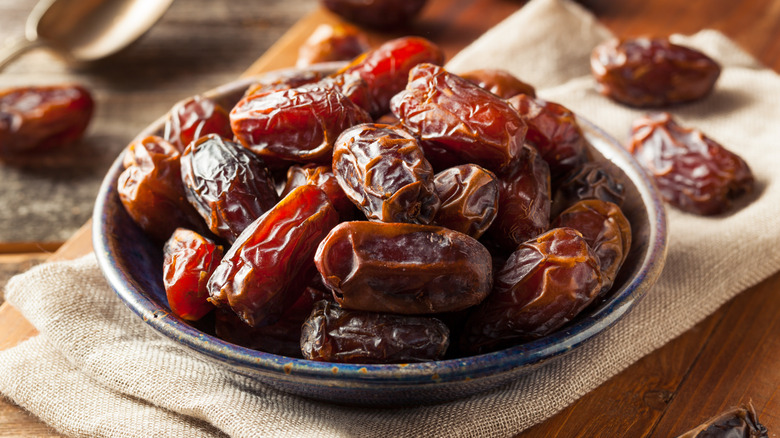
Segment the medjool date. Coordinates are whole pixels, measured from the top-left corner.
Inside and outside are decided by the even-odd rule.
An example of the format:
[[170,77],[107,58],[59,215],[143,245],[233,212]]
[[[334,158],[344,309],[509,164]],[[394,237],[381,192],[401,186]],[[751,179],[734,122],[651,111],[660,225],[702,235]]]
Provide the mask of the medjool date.
[[166,121],[163,137],[176,147],[181,153],[193,141],[209,134],[215,134],[227,138],[232,138],[232,134],[228,112],[212,100],[201,96],[196,96],[178,103],[172,108]]
[[592,161],[588,161],[578,168],[572,170],[559,180],[553,196],[552,215],[557,216],[563,210],[569,207],[578,201],[588,199],[599,199],[621,206],[625,198],[624,186],[616,176],[603,164]]
[[343,24],[332,25],[328,24],[320,24],[299,49],[299,53],[296,63],[296,67],[305,67],[317,63],[332,61],[350,60],[370,49],[366,36],[354,27]]
[[351,200],[345,194],[332,171],[332,166],[318,166],[310,164],[302,167],[295,165],[290,167],[287,172],[287,180],[280,196],[284,197],[294,189],[307,184],[314,185],[320,188],[325,192],[333,206],[339,213],[342,220],[350,219],[354,215],[355,207]]
[[199,320],[215,307],[207,301],[209,294],[206,286],[209,278],[221,260],[223,253],[223,248],[212,241],[190,230],[178,228],[164,246],[163,281],[169,305],[174,314],[186,320]]
[[491,257],[487,249],[472,237],[441,227],[410,224],[371,222],[344,222],[331,231],[316,251],[315,262],[326,286],[333,291],[336,301],[345,309],[408,314],[425,314],[461,310],[480,303],[489,292],[492,284]]
[[441,201],[441,205],[434,219],[434,224],[448,228],[468,235],[474,238],[478,238],[488,229],[495,219],[498,210],[499,196],[499,182],[493,173],[479,166],[472,164],[466,164],[448,169],[435,175],[434,184],[437,195]]
[[54,86],[41,86],[19,87],[0,90],[0,157],[21,154],[33,151],[66,146],[81,138],[89,123],[94,109],[94,102],[89,91],[82,86],[74,85],[56,85]]
[[211,302],[220,307],[232,309],[245,323],[253,327],[272,324],[279,320],[282,314],[290,308],[303,292],[314,273],[314,254],[320,242],[338,222],[338,214],[333,208],[324,192],[316,186],[304,185],[292,191],[275,206],[253,222],[240,234],[209,279],[208,288]]
[[748,164],[741,158],[698,130],[683,127],[677,124],[668,113],[659,113],[639,118],[633,125],[629,150],[654,178],[662,197],[668,202],[681,210],[702,215],[710,215],[722,213],[730,209],[734,200],[753,189],[754,179]]
[[522,81],[507,71],[500,69],[479,69],[460,74],[460,76],[504,99],[508,99],[519,94],[524,94],[532,97],[536,97],[536,95],[534,87]]
[[514,164],[518,161],[527,130],[527,126],[515,109],[502,99],[472,83],[431,64],[420,64],[412,69],[406,89],[394,96],[391,102],[391,109],[407,129],[420,139],[427,158],[437,170],[467,163],[477,164],[492,171],[497,172]]
[[303,356],[311,360],[347,363],[398,363],[431,361],[443,358],[449,344],[449,330],[445,324],[432,317],[386,314],[342,309],[330,302],[322,301],[317,304],[303,326],[300,343]]
[[488,297],[468,318],[460,344],[461,350],[473,354],[491,351],[548,335],[576,317],[597,295],[601,289],[601,276],[598,259],[579,232],[570,228],[556,228],[519,246],[496,275],[494,289]]
[[711,92],[720,74],[720,65],[705,54],[694,49],[671,43],[667,38],[636,38],[634,39],[614,39],[601,44],[594,49],[591,56],[591,69],[597,83],[597,89],[600,93],[626,105],[637,107],[664,106],[697,100],[702,98]]
[[428,0],[406,0],[402,1],[390,0],[321,0],[322,4],[331,11],[352,22],[372,28],[387,30],[405,25],[407,25],[420,11]]
[[438,210],[440,203],[434,187],[433,171],[416,139],[403,128],[377,124],[362,124],[344,131],[336,141],[333,157],[333,170],[339,184],[348,198],[371,220],[387,222],[403,222],[429,224]]
[[272,178],[261,159],[236,143],[223,139],[214,133],[201,138],[188,146],[181,158],[181,175],[188,201],[196,208],[208,225],[211,231],[231,242],[253,221],[275,205],[278,198]]

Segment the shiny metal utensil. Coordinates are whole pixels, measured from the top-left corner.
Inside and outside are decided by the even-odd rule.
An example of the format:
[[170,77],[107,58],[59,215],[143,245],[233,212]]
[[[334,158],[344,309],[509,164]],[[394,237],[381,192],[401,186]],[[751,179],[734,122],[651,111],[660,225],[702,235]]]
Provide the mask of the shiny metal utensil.
[[133,42],[154,25],[174,0],[41,0],[34,8],[26,22],[25,37],[21,37],[0,49],[0,70],[27,50],[38,47],[45,47],[53,49],[72,62],[93,61],[115,53]]

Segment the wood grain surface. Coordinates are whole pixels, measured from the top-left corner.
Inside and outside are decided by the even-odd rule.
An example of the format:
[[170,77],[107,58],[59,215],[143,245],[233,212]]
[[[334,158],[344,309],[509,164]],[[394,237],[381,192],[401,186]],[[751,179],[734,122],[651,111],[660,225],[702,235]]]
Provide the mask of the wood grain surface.
[[[731,406],[751,402],[773,437],[780,433],[780,315],[780,273],[735,298],[691,330],[641,360],[545,422],[522,433],[523,437],[674,437]],[[318,24],[338,19],[318,8],[314,0],[275,2],[269,0],[235,1],[190,0],[176,3],[154,30],[126,52],[96,67],[70,71],[43,53],[31,55],[0,74],[0,86],[9,74],[19,83],[27,75],[38,80],[70,74],[98,88],[108,112],[98,116],[91,129],[92,135],[112,137],[118,152],[131,136],[177,100],[237,76],[251,64],[248,72],[254,73],[293,65],[297,48]],[[675,0],[581,0],[582,4],[618,35],[665,35],[676,32],[689,34],[707,27],[722,31],[772,69],[780,72],[780,2],[768,0],[693,0],[682,2]],[[431,0],[419,21],[403,32],[423,35],[442,44],[450,57],[495,23],[522,6],[523,2],[506,0]],[[18,253],[45,244],[56,247],[55,226],[32,215],[23,218],[44,237],[16,238],[13,227],[0,231],[0,253],[16,252],[0,256],[1,273],[15,272],[46,257],[45,252]],[[0,436],[57,436],[53,431],[11,404],[0,400]],[[36,333],[11,306],[0,306],[0,350]],[[0,0],[0,10],[10,4],[9,15],[0,14],[0,37],[20,26],[20,21],[33,0]],[[90,251],[88,229],[83,228],[53,256],[68,259]],[[144,79],[124,85],[120,76],[136,67]],[[84,221],[58,219],[71,228],[70,236]],[[396,35],[371,33],[374,43]],[[60,194],[47,201],[67,209]],[[189,74],[183,74],[179,56],[187,58]],[[0,223],[21,218],[5,211]],[[234,39],[254,48],[257,52],[235,46]],[[157,63],[160,71],[147,64],[140,68],[138,60]],[[203,36],[216,29],[216,42]],[[173,54],[173,47],[183,47],[185,54]],[[127,126],[114,118],[122,114]],[[0,184],[6,176],[0,169]],[[270,46],[264,56],[251,63]],[[10,193],[0,191],[1,200]],[[227,22],[235,28],[221,28]]]

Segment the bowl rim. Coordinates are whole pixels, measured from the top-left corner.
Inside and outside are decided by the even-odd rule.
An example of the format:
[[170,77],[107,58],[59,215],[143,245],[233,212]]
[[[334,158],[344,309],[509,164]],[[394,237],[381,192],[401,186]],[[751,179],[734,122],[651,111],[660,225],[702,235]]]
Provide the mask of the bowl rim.
[[[128,307],[159,333],[196,351],[233,366],[271,377],[322,379],[337,379],[345,385],[380,384],[413,384],[471,380],[533,366],[571,351],[616,323],[642,298],[659,276],[665,260],[668,240],[666,213],[658,192],[650,176],[618,142],[592,123],[578,115],[576,116],[592,146],[607,159],[619,166],[634,183],[647,210],[649,232],[647,250],[640,262],[635,276],[620,288],[610,293],[610,297],[597,312],[591,312],[565,328],[540,339],[498,351],[472,356],[428,362],[401,364],[351,364],[314,361],[272,354],[239,346],[202,332],[184,322],[139,290],[128,273],[120,270],[115,259],[111,256],[109,238],[103,213],[116,194],[116,180],[122,169],[123,152],[118,156],[101,184],[93,212],[93,245],[99,267],[111,287]],[[199,95],[211,98],[244,89],[258,80],[256,76],[233,81]],[[167,113],[148,126],[137,138],[156,132],[163,126]],[[283,69],[269,74],[280,74],[294,69]]]

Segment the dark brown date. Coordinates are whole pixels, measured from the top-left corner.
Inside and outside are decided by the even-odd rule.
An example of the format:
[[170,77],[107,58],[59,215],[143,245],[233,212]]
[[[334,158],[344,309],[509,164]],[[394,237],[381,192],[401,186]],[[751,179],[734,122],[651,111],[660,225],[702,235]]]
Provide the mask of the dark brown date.
[[549,229],[551,205],[551,188],[549,167],[534,147],[524,144],[521,160],[510,168],[497,174],[499,186],[499,199],[498,210],[495,220],[487,232],[491,239],[506,250],[514,251],[520,243],[537,236]]
[[360,221],[340,223],[323,241],[315,254],[316,265],[326,287],[333,291],[336,301],[346,309],[407,314],[420,314],[457,311],[477,304],[483,300],[490,290],[492,284],[490,252],[481,244],[467,235],[435,226]]
[[528,126],[526,137],[526,142],[537,148],[543,159],[549,164],[552,181],[555,181],[568,172],[579,167],[587,161],[587,145],[581,129],[577,123],[575,115],[571,111],[559,104],[538,99],[522,94],[509,98],[508,103],[514,107]]
[[558,181],[557,187],[554,188],[552,215],[557,216],[563,210],[569,207],[578,201],[588,199],[599,199],[621,206],[625,198],[624,186],[619,180],[605,165],[592,161],[588,161],[578,168],[571,171]]
[[335,304],[322,300],[316,304],[314,309],[303,326],[300,343],[302,353],[305,358],[311,360],[345,363],[398,363],[431,361],[441,359],[444,355],[449,344],[449,330],[443,322],[431,317],[385,314],[342,309]]
[[629,222],[619,207],[613,203],[596,199],[578,201],[560,214],[553,223],[552,227],[567,227],[575,229],[580,232],[585,240],[598,258],[602,277],[602,293],[607,291],[611,288],[619,270],[628,255],[631,246],[632,236],[631,227]]
[[669,42],[667,38],[638,38],[634,39],[614,39],[601,44],[594,49],[591,56],[591,69],[597,83],[597,89],[600,93],[626,105],[637,107],[657,107],[693,101],[703,98],[711,92],[720,74],[721,69],[718,63],[706,55],[696,50]]
[[220,262],[223,254],[223,247],[191,230],[178,228],[164,246],[163,281],[170,309],[182,319],[195,321],[201,318],[215,307],[207,301],[209,294],[206,286],[209,278]]
[[227,111],[212,100],[201,96],[196,96],[178,103],[171,110],[165,124],[163,137],[176,147],[181,153],[192,142],[209,134],[215,134],[227,138],[232,138],[233,134],[231,130],[229,117]]
[[195,207],[207,224],[212,232],[231,242],[252,222],[275,205],[278,199],[273,181],[262,159],[239,145],[214,134],[210,134],[197,140],[188,146],[181,158],[181,175],[188,201]]
[[476,239],[484,233],[493,222],[498,212],[499,192],[499,182],[493,173],[479,166],[472,164],[465,164],[448,169],[435,175],[434,182],[436,193],[441,201],[441,205],[434,219],[434,224],[448,228],[468,235]]
[[19,87],[0,90],[0,156],[12,156],[40,150],[67,146],[81,138],[89,123],[93,112],[94,102],[89,90],[77,85],[60,85],[56,86],[39,86]]
[[458,75],[504,99],[508,99],[518,94],[524,94],[532,97],[536,97],[535,89],[533,86],[522,81],[507,71],[500,69],[478,69]]
[[304,185],[292,191],[273,208],[250,224],[237,238],[208,282],[210,301],[219,307],[230,308],[247,324],[253,327],[273,324],[294,304],[306,287],[314,273],[314,254],[320,242],[338,222],[338,214],[333,208],[322,190],[312,185]]
[[731,408],[710,419],[693,429],[677,437],[678,438],[769,438],[769,434],[767,428],[758,421],[758,417],[751,403],[750,405]]
[[392,111],[412,133],[420,139],[427,158],[436,169],[440,170],[460,164],[473,163],[497,172],[514,164],[518,161],[526,133],[527,127],[515,109],[502,99],[472,83],[431,64],[420,64],[412,69],[406,89],[393,97],[391,104]]
[[551,333],[576,317],[597,295],[601,288],[601,275],[597,258],[579,232],[569,228],[557,228],[519,246],[496,276],[494,289],[488,297],[468,318],[459,343],[462,351],[472,354],[488,352],[544,336]]
[[441,65],[444,60],[444,54],[440,48],[428,40],[418,37],[404,37],[389,41],[374,49],[358,57],[333,76],[338,80],[350,82],[359,79],[365,82],[368,88],[368,97],[365,102],[356,102],[368,111],[372,117],[378,117],[388,112],[391,98],[397,93],[403,90],[409,79],[409,74],[413,67],[421,63]]
[[343,24],[320,24],[299,49],[296,67],[305,67],[317,63],[335,61],[350,60],[369,50],[370,46],[366,37],[359,29]]
[[416,17],[428,0],[406,0],[402,1],[390,0],[321,0],[322,4],[329,10],[350,21],[369,28],[387,30],[407,25]]
[[640,118],[632,125],[632,134],[629,150],[654,178],[662,197],[669,203],[682,210],[692,213],[703,215],[719,214],[730,209],[734,200],[753,189],[754,179],[750,169],[744,160],[698,130],[682,127],[676,123],[668,113],[658,113]]
[[438,210],[440,203],[434,187],[433,171],[416,139],[403,128],[376,124],[363,124],[348,129],[341,134],[335,143],[333,158],[333,170],[337,180],[346,195],[366,216],[370,220],[388,222],[401,222],[429,224]]
[[206,231],[205,225],[195,209],[187,201],[180,171],[180,154],[176,148],[161,137],[151,136],[132,142],[126,150],[123,157],[124,170],[120,175],[117,182],[117,190],[121,201],[126,211],[139,227],[154,239],[162,242],[168,239],[175,230],[180,227],[202,231]]
[[245,97],[230,112],[231,125],[237,139],[245,146],[273,165],[279,162],[296,162],[301,163],[314,162],[324,164],[331,162],[333,143],[341,132],[354,125],[371,121],[370,116],[333,86],[315,83],[296,88],[256,94]]
[[301,295],[289,309],[283,313],[278,321],[274,324],[258,327],[250,327],[231,311],[220,310],[216,314],[215,329],[217,336],[226,341],[252,349],[290,357],[302,358],[300,343],[302,326],[312,311],[315,303],[321,300],[332,299],[331,293],[308,286]]
[[333,206],[339,213],[342,220],[351,219],[354,215],[355,207],[351,201],[341,188],[332,171],[331,166],[318,166],[310,164],[302,167],[295,165],[290,167],[287,172],[287,179],[286,184],[282,190],[281,197],[284,197],[294,189],[307,184],[314,185],[320,188],[325,192]]

